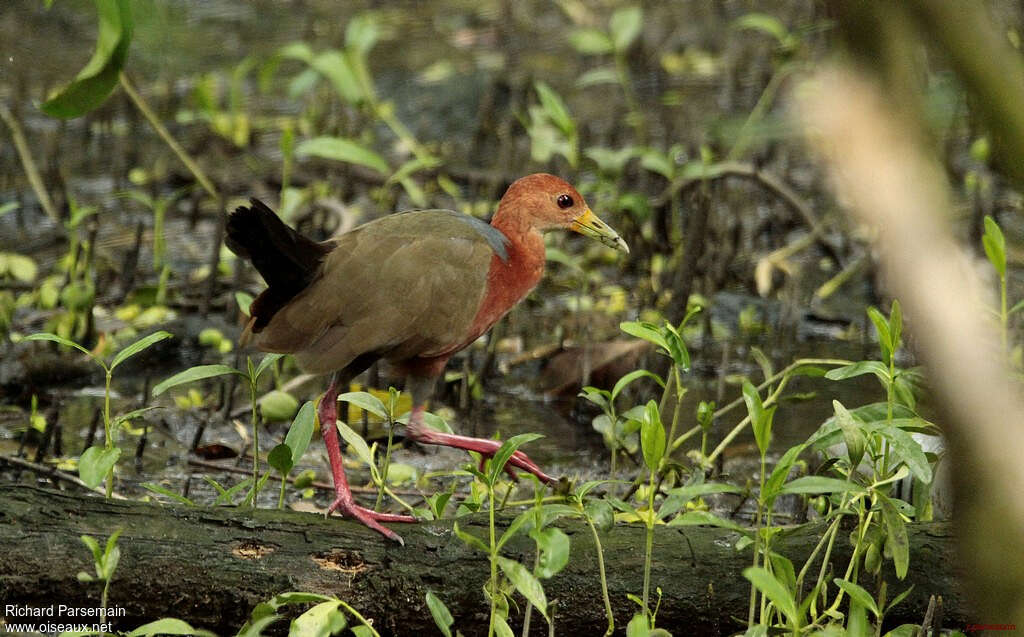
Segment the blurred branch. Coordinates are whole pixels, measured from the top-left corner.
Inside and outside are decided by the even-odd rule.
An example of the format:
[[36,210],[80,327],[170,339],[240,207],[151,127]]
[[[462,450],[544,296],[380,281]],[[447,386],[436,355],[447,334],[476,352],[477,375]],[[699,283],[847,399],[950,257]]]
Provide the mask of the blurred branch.
[[5,104],[0,103],[0,117],[10,130],[13,141],[28,180],[36,195],[42,208],[55,224],[60,225],[60,216],[46,189],[39,172],[30,152],[22,129],[20,124]]
[[921,354],[934,378],[937,396],[945,409],[958,489],[958,527],[962,532],[962,556],[971,563],[976,597],[987,619],[1024,624],[1024,558],[1020,546],[1024,531],[1024,462],[1024,438],[1024,404],[1020,400],[1019,387],[1012,384],[996,332],[983,319],[982,290],[965,251],[955,244],[948,222],[951,206],[941,167],[923,152],[916,123],[893,114],[890,94],[852,71],[835,70],[820,74],[803,94],[797,119],[806,129],[811,146],[825,158],[842,197],[861,221],[878,229],[877,245],[886,279],[907,310]]

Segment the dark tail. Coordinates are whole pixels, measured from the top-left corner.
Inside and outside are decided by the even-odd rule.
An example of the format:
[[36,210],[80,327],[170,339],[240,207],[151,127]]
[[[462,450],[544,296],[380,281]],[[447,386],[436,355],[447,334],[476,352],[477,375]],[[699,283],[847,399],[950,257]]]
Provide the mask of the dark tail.
[[226,245],[235,254],[250,261],[268,284],[268,288],[254,301],[250,311],[253,321],[251,328],[253,332],[258,332],[269,322],[273,315],[311,283],[317,275],[321,263],[330,248],[300,234],[288,226],[265,204],[253,197],[250,207],[239,207],[229,216],[226,227]]

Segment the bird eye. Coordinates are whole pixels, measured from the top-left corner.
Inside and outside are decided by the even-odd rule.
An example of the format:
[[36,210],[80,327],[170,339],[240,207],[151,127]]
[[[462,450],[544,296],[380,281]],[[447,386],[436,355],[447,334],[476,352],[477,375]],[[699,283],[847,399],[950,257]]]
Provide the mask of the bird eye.
[[560,208],[565,209],[572,207],[574,204],[574,200],[570,195],[566,194],[562,194],[557,197],[556,203]]

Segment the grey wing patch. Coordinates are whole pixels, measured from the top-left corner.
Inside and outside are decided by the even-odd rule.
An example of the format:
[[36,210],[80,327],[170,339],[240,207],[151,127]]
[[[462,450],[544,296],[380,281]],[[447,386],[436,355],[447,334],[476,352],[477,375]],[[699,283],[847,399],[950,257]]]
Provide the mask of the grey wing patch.
[[451,214],[468,224],[482,236],[483,236],[497,256],[501,259],[503,263],[507,263],[509,259],[507,247],[509,240],[501,231],[480,219],[464,214],[451,211]]

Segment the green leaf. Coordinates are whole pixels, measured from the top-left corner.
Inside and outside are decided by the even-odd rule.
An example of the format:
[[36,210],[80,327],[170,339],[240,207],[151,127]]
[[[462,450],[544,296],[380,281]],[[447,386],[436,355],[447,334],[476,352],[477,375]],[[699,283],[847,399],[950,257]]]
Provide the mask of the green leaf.
[[106,100],[118,83],[121,70],[126,60],[131,40],[132,29],[131,0],[94,0],[99,22],[97,42],[91,59],[71,83],[41,105],[41,110],[51,116],[66,119],[80,116],[96,108]]
[[112,371],[121,363],[128,358],[144,350],[157,342],[173,337],[173,335],[166,331],[160,330],[138,340],[118,352],[110,364],[109,369]]
[[806,444],[800,444],[789,448],[778,462],[765,483],[761,498],[767,506],[771,505],[777,495],[779,490],[783,485],[793,465],[802,451],[806,448]]
[[644,612],[637,612],[628,623],[626,629],[626,637],[649,637],[650,631],[650,627],[647,616]]
[[364,166],[386,175],[391,172],[387,162],[382,156],[352,140],[338,137],[322,136],[300,142],[296,149],[297,156],[312,156]]
[[289,637],[329,637],[343,630],[348,625],[344,614],[339,610],[340,600],[335,599],[317,604],[292,621],[289,632]]
[[742,16],[733,22],[733,27],[741,29],[749,29],[763,32],[773,37],[781,44],[786,43],[789,37],[789,32],[779,19],[768,14],[755,12],[746,14]]
[[79,476],[85,484],[91,488],[96,488],[116,463],[121,453],[120,448],[114,447],[107,449],[101,446],[93,446],[84,451],[79,458]]
[[266,369],[284,356],[284,354],[276,353],[268,353],[260,361],[255,370],[255,377],[257,380]]
[[0,265],[0,270],[6,270],[15,280],[26,283],[34,281],[38,273],[38,267],[35,261],[31,257],[13,253],[0,253],[0,259],[6,262],[5,266]]
[[646,405],[641,426],[641,445],[645,463],[650,471],[656,471],[664,455],[666,446],[666,435],[657,404],[654,400],[650,400]]
[[743,576],[753,583],[756,589],[766,596],[787,618],[791,626],[799,626],[800,618],[795,600],[782,583],[778,581],[772,573],[761,567],[749,567],[743,570]]
[[478,537],[460,529],[460,528],[457,522],[453,524],[453,533],[461,540],[470,547],[487,554],[491,553],[489,547]]
[[490,463],[489,472],[487,476],[489,484],[494,485],[508,461],[518,448],[524,444],[544,437],[540,434],[532,433],[524,433],[512,437],[505,441],[501,446],[494,454]]
[[894,350],[894,344],[888,321],[877,308],[872,306],[867,309],[868,316],[874,325],[876,330],[882,352],[882,358],[884,363],[888,364],[891,360]]
[[16,201],[10,201],[0,205],[0,217],[19,208],[20,204]]
[[614,49],[614,44],[611,38],[605,33],[599,30],[590,28],[576,30],[569,35],[569,42],[578,52],[584,55],[597,55],[611,53]]
[[545,579],[550,578],[561,571],[567,565],[570,554],[570,538],[561,529],[554,527],[550,527],[542,529],[535,529],[529,534],[535,541],[539,551],[539,556],[536,571],[537,578]]
[[838,400],[833,400],[833,406],[836,421],[842,431],[847,450],[847,454],[852,468],[858,467],[863,457],[867,444],[867,439],[860,426],[846,408]]
[[268,455],[267,460],[271,467],[272,467],[284,476],[288,474],[294,466],[292,461],[293,453],[289,445],[282,443],[275,446]]
[[743,398],[750,416],[752,428],[756,443],[762,457],[764,457],[771,442],[772,423],[775,406],[765,409],[757,389],[748,380],[744,378],[742,389]]
[[610,530],[614,524],[614,512],[611,505],[606,500],[600,499],[595,499],[587,502],[585,506],[585,514],[599,531],[606,532]]
[[872,612],[876,618],[880,616],[880,612],[875,601],[867,590],[853,582],[838,578],[834,578],[834,583],[848,595],[851,599],[860,604]]
[[452,637],[451,630],[454,620],[449,610],[442,600],[435,595],[432,591],[428,590],[426,594],[426,603],[433,619],[436,625],[444,637]]
[[153,397],[157,397],[169,389],[180,385],[227,374],[237,374],[241,376],[246,376],[241,372],[224,364],[214,364],[212,365],[206,365],[196,366],[183,371],[168,378],[154,386],[152,393]]
[[316,415],[315,404],[311,401],[307,401],[300,409],[287,433],[284,442],[291,450],[291,462],[292,466],[297,464],[308,447],[316,424]]
[[820,476],[806,476],[795,479],[786,484],[779,490],[778,494],[809,494],[832,493],[852,491],[856,491],[862,488],[857,485],[848,481]]
[[346,46],[355,51],[360,55],[365,56],[372,49],[379,38],[379,29],[373,14],[364,13],[352,17],[347,24],[345,38]]
[[527,568],[517,561],[500,556],[496,556],[500,568],[523,597],[533,604],[542,615],[547,619],[547,600],[542,586],[539,581]]
[[986,255],[1001,278],[1006,277],[1006,268],[1007,262],[1005,244],[1005,238],[1001,229],[991,216],[986,215],[984,219],[985,232],[982,238],[984,248]]
[[687,503],[695,498],[718,493],[739,493],[743,490],[737,486],[720,483],[708,482],[678,487],[668,491],[668,495],[658,511],[658,518],[663,519],[681,510]]
[[614,68],[606,66],[592,69],[579,76],[576,81],[576,86],[582,88],[603,84],[618,84],[618,76]]
[[199,629],[193,627],[189,624],[182,620],[174,618],[162,618],[143,625],[130,632],[127,637],[151,637],[155,635],[195,635],[201,637],[215,637],[215,633],[207,630]]
[[375,415],[385,421],[388,416],[387,409],[383,402],[375,396],[367,392],[349,392],[341,394],[338,398],[338,401],[349,402]]
[[147,483],[141,483],[140,486],[151,492],[164,496],[188,506],[195,506],[194,502],[188,498],[154,483],[145,482]]
[[250,315],[250,308],[254,298],[249,294],[238,290],[235,294],[236,303],[242,313],[246,315]]
[[621,331],[633,336],[647,341],[662,349],[667,354],[669,354],[669,347],[667,342],[658,327],[651,323],[645,322],[622,322],[619,326]]
[[742,533],[748,533],[750,530],[730,520],[725,519],[706,511],[694,510],[696,511],[689,511],[671,520],[667,525],[670,526],[711,526],[729,529],[735,531]]
[[888,368],[879,361],[860,361],[849,365],[832,369],[825,374],[825,378],[836,381],[842,380],[866,374],[875,374],[883,384],[889,383],[889,375]]
[[623,389],[634,381],[640,378],[645,377],[653,379],[660,387],[665,388],[665,381],[658,375],[645,369],[637,369],[621,377],[616,383],[611,392],[611,398],[614,402],[615,399]]
[[317,55],[309,62],[312,68],[328,79],[337,94],[346,102],[355,105],[367,99],[349,56],[339,50],[330,50]]
[[889,426],[879,429],[878,433],[890,442],[894,456],[902,461],[916,478],[925,484],[930,484],[932,480],[932,470],[921,444],[909,433],[896,427]]
[[106,366],[102,360],[91,352],[75,342],[52,333],[35,333],[25,337],[25,340],[42,340],[55,342],[65,346],[75,348],[88,356],[94,360],[106,369]]
[[288,392],[280,390],[273,390],[260,397],[257,402],[260,408],[264,420],[268,422],[280,422],[289,420],[295,417],[299,408],[299,404],[298,400]]
[[892,500],[883,494],[877,493],[881,504],[881,510],[887,533],[887,547],[892,552],[895,569],[898,579],[904,579],[907,573],[909,564],[909,541],[905,521]]
[[559,128],[562,133],[568,137],[574,135],[576,127],[575,123],[568,109],[560,96],[548,85],[542,81],[536,81],[535,88],[544,110],[553,123]]
[[641,32],[643,23],[643,13],[639,6],[621,8],[615,11],[610,20],[609,26],[615,47],[619,52],[625,52]]
[[94,562],[97,566],[101,563],[103,558],[103,553],[101,548],[96,540],[90,536],[86,535],[83,535],[79,537],[83,543],[89,548],[93,556]]
[[368,445],[364,439],[347,425],[340,421],[336,421],[335,425],[343,439],[352,447],[356,454],[362,462],[368,465],[373,465],[373,456]]

